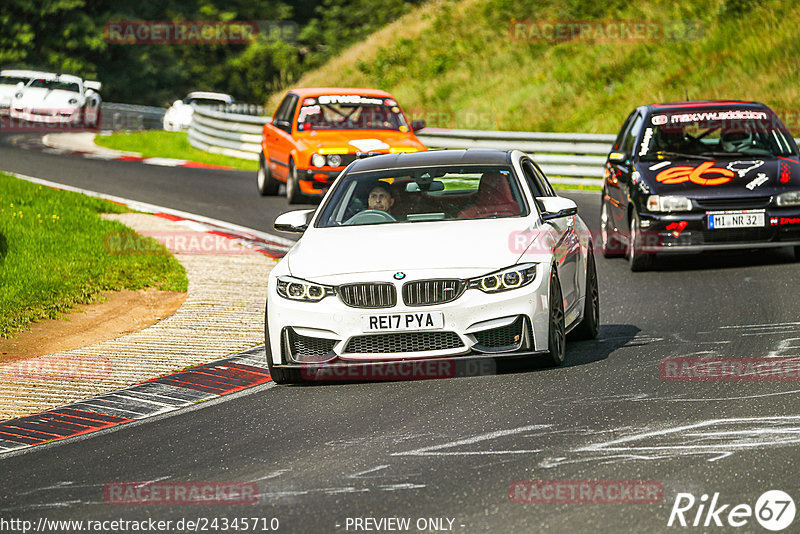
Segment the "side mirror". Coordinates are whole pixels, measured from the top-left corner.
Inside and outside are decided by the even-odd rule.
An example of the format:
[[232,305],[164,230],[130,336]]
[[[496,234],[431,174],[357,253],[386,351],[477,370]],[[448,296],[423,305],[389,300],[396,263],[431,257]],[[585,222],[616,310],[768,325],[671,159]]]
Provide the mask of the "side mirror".
[[542,221],[549,221],[555,219],[577,215],[578,211],[577,205],[572,200],[560,197],[538,197],[537,200],[542,210],[541,217]]
[[619,152],[610,152],[608,159],[609,162],[618,164],[625,163],[629,160],[629,155]]
[[295,233],[302,233],[307,229],[309,216],[315,210],[307,209],[305,210],[296,210],[279,215],[274,222],[274,228],[279,231]]
[[291,133],[291,123],[288,121],[283,120],[279,120],[277,121],[273,121],[272,124],[276,127],[286,132],[287,133]]
[[101,89],[102,85],[101,82],[97,81],[85,81],[83,86],[87,89],[90,89],[94,91],[99,93]]
[[183,101],[181,100],[177,100],[173,102],[172,106],[176,108],[179,107],[180,107],[183,105]]
[[413,120],[411,123],[411,130],[413,131],[417,131],[422,129],[426,127],[426,122],[423,120]]

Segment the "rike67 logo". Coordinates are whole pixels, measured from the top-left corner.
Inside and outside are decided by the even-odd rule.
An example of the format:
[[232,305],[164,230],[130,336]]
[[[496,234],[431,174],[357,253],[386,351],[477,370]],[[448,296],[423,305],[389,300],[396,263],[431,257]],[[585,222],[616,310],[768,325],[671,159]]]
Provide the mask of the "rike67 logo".
[[669,518],[667,526],[694,527],[728,527],[739,528],[749,524],[754,517],[760,526],[770,531],[776,532],[784,530],[791,525],[795,517],[796,511],[795,501],[786,493],[779,490],[771,490],[763,493],[756,501],[754,506],[744,503],[733,505],[722,501],[718,492],[714,493],[709,502],[709,495],[703,494],[698,500],[692,493],[677,493]]

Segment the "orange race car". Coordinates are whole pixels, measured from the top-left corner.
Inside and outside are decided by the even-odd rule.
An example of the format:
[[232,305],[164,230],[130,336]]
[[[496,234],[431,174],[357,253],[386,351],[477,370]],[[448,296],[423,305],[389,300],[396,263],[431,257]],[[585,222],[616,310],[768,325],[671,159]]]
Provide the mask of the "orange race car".
[[262,137],[262,150],[257,180],[258,189],[261,195],[276,195],[281,183],[286,183],[286,194],[290,205],[317,197],[321,197],[343,169],[358,157],[379,154],[423,151],[427,149],[412,132],[425,127],[424,121],[409,122],[393,97],[384,91],[358,88],[302,88],[289,91],[274,114],[272,122],[264,125]]

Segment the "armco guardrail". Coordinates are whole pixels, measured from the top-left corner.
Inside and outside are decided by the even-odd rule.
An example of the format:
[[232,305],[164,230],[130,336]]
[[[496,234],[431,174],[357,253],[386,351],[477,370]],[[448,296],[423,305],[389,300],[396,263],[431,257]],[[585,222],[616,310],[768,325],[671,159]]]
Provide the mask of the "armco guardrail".
[[[430,148],[483,148],[520,149],[530,154],[554,183],[600,184],[606,157],[616,136],[606,134],[550,133],[466,130],[426,128],[417,132],[417,136]],[[189,142],[197,148],[208,151],[251,160],[258,160],[262,127],[272,118],[222,112],[208,108],[196,107],[189,129]]]
[[[549,178],[554,176],[553,181],[565,183],[574,182],[599,183],[603,175],[606,156],[610,151],[616,136],[611,134],[554,133],[499,131],[465,130],[426,128],[416,134],[430,148],[483,148],[518,149],[530,154]],[[592,180],[568,180],[554,177],[587,178]]]
[[110,103],[103,102],[101,105],[102,116],[101,129],[118,131],[127,130],[161,129],[163,126],[163,118],[167,110],[163,108],[115,103]]
[[195,107],[189,127],[188,136],[190,144],[196,148],[207,151],[245,159],[257,161],[261,150],[260,144],[263,125],[271,121],[270,117],[228,113],[204,107]]

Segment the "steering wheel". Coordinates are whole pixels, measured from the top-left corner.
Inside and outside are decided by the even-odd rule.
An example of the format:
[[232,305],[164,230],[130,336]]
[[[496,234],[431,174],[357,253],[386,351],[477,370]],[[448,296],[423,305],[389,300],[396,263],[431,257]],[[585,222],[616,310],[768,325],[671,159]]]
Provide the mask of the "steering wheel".
[[377,209],[367,209],[358,213],[343,223],[345,225],[367,224],[385,222],[396,222],[396,219],[392,215],[385,211]]

